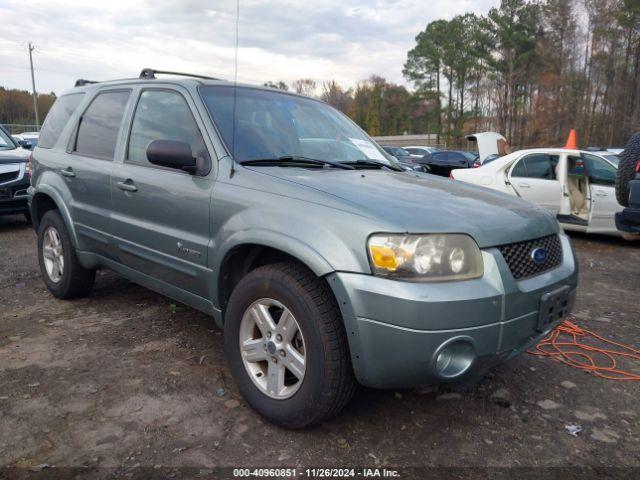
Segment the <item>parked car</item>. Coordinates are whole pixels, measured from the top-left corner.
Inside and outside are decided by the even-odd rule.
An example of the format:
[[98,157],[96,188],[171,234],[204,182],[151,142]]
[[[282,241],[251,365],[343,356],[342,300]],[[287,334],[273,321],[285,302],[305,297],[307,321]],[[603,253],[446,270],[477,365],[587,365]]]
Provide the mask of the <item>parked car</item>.
[[477,379],[496,364],[517,356],[550,332],[571,308],[577,285],[577,265],[570,242],[549,212],[514,197],[426,174],[409,175],[394,166],[385,152],[344,114],[317,100],[282,91],[203,78],[156,79],[157,71],[145,69],[139,78],[90,84],[83,80],[56,100],[43,126],[40,142],[33,154],[34,171],[29,196],[37,239],[39,264],[46,287],[54,296],[65,299],[90,293],[97,268],[109,268],[138,283],[212,315],[224,332],[224,345],[231,372],[246,402],[272,422],[291,428],[313,425],[340,411],[350,399],[357,381],[370,387],[397,388]]
[[19,134],[13,135],[14,140],[22,147],[29,150],[33,150],[37,145],[39,136],[39,132],[24,132]]
[[626,207],[620,212],[616,213],[615,217],[617,229],[624,233],[640,234],[640,133],[636,133],[631,138],[621,154],[615,184],[616,196],[620,204]]
[[397,159],[400,164],[408,170],[414,171],[427,172],[431,172],[428,166],[419,164],[413,156],[406,150],[404,148],[392,146],[382,146],[383,150]]
[[29,157],[31,152],[19,146],[2,126],[0,126],[0,215],[19,214],[24,214],[29,221],[29,211],[27,201],[27,188],[29,187],[30,173]]
[[407,151],[413,157],[417,159],[429,154],[434,153],[441,150],[435,147],[425,146],[406,146],[402,148]]
[[463,168],[471,168],[478,165],[474,165],[477,160],[477,156],[470,152],[462,151],[439,151],[427,155],[417,160],[420,164],[428,166],[433,174],[448,177],[452,169]]
[[587,151],[553,148],[551,149],[531,149],[518,151],[495,160],[478,168],[469,170],[452,170],[451,175],[454,179],[487,187],[521,197],[546,208],[554,214],[565,229],[593,233],[620,235],[615,226],[614,215],[622,208],[616,200],[614,188],[616,173],[616,166],[609,156]]

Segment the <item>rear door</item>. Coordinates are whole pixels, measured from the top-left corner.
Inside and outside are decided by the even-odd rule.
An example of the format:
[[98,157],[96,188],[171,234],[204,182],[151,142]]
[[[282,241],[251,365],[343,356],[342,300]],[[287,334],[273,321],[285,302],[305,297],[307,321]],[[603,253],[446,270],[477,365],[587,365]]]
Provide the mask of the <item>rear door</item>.
[[542,153],[531,153],[519,159],[510,170],[508,177],[511,184],[514,189],[519,196],[536,204],[548,209],[555,215],[559,214],[562,195],[562,189],[561,184],[556,175],[556,168],[559,162],[559,156]]
[[589,181],[589,187],[591,195],[591,205],[589,221],[587,232],[592,233],[608,233],[617,232],[615,224],[615,213],[624,209],[617,202],[615,191],[616,168],[611,165],[610,163],[596,155],[588,154],[582,155]]
[[195,157],[211,158],[201,133],[203,129],[189,93],[178,87],[141,89],[131,121],[123,162],[115,167],[112,187],[114,203],[113,226],[119,248],[120,262],[140,272],[205,298],[210,297],[206,285],[207,247],[209,242],[210,202],[213,185],[213,175],[195,176],[183,171],[153,165],[147,160],[146,149],[152,140],[175,140],[189,143]]
[[117,149],[125,111],[131,95],[131,89],[101,90],[90,102],[80,116],[68,146],[68,154],[63,157],[59,172],[66,182],[72,197],[70,204],[72,216],[82,248],[87,249],[111,258],[116,256],[115,246],[111,237],[112,231],[110,218],[112,206],[110,185],[115,153]]

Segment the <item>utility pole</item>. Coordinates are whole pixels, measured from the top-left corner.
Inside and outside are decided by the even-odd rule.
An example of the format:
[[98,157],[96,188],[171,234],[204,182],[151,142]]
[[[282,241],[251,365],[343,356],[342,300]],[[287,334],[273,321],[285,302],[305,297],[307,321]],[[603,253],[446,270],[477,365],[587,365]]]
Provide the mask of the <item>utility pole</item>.
[[35,85],[34,69],[33,68],[32,52],[35,48],[30,41],[28,47],[29,51],[30,67],[31,72],[32,86],[32,91],[35,115],[36,123],[37,127],[40,125],[39,118],[37,102],[37,95]]

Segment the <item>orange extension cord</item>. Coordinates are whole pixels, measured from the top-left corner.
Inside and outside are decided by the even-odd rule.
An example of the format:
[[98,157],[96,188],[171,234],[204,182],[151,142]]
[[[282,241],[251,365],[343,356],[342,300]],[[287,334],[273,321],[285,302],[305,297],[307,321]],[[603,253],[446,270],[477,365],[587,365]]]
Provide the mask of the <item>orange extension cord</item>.
[[[634,360],[640,362],[640,351],[630,347],[606,339],[590,331],[581,328],[569,320],[565,320],[544,339],[535,346],[534,350],[527,352],[533,355],[550,357],[565,364],[591,373],[598,377],[613,380],[640,380],[640,374],[628,372],[618,367],[619,361],[623,359]],[[584,343],[580,343],[580,339],[584,340],[589,336],[605,344],[603,348]],[[605,365],[599,364],[599,361],[607,360]],[[611,345],[620,348],[620,350],[611,349]]]

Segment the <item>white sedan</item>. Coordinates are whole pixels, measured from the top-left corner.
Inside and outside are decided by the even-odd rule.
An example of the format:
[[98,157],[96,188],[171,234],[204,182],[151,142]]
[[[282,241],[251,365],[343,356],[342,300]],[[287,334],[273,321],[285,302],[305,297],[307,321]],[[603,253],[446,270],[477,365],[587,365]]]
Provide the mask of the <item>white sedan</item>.
[[606,154],[559,148],[552,149],[531,149],[514,152],[474,169],[459,169],[451,171],[451,178],[483,186],[521,197],[546,208],[556,215],[561,225],[567,230],[616,235],[621,235],[615,225],[614,214],[624,208],[617,203],[614,186],[617,166],[611,153]]

